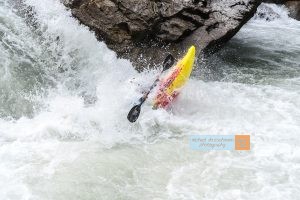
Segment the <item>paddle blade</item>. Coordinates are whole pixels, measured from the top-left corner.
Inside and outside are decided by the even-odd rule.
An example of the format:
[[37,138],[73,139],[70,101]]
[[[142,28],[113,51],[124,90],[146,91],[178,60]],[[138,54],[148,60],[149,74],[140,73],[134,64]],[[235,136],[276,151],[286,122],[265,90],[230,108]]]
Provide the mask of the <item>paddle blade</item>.
[[141,105],[135,105],[129,112],[127,118],[129,121],[133,123],[134,122],[137,120],[140,114],[141,109]]
[[173,66],[175,58],[174,60],[174,58],[170,53],[165,59],[164,63],[163,64],[163,71],[167,70],[168,69]]

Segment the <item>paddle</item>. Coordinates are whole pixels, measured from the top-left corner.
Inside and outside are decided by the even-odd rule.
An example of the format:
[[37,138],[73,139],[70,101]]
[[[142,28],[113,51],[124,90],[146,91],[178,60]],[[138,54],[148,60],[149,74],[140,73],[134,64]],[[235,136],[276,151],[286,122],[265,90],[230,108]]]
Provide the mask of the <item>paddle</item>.
[[129,112],[127,118],[129,121],[133,123],[134,122],[137,120],[140,114],[142,104],[145,102],[148,97],[149,94],[156,85],[159,80],[159,76],[165,71],[171,67],[174,63],[174,58],[170,53],[165,59],[165,60],[163,64],[163,69],[156,80],[154,82],[150,88],[139,100],[139,104],[136,105],[132,107],[132,108]]

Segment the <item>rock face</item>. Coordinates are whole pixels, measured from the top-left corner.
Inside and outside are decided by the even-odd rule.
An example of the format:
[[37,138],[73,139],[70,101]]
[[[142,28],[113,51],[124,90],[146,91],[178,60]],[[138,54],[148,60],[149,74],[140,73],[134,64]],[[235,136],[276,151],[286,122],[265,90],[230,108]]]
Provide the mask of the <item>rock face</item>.
[[290,13],[290,17],[294,18],[295,19],[300,20],[300,1],[288,1],[284,4],[289,8]]
[[162,61],[167,51],[176,54],[180,54],[189,46],[193,44],[197,47],[198,52],[202,51],[206,52],[214,50],[234,36],[237,32],[254,14],[261,0],[63,0],[64,4],[72,9],[72,14],[82,23],[94,30],[99,39],[105,41],[109,48],[117,52],[119,56],[128,58],[135,63],[138,68],[145,59],[149,64],[158,63]]

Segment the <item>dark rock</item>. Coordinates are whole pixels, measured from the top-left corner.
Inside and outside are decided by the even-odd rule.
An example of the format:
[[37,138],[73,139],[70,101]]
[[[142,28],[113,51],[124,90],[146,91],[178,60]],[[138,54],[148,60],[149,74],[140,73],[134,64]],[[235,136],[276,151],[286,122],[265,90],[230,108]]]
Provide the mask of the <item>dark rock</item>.
[[290,12],[289,16],[295,19],[300,20],[300,1],[287,1],[285,4],[288,8]]
[[192,44],[196,45],[198,52],[205,52],[214,51],[236,34],[241,27],[253,16],[261,0],[63,0],[66,6],[70,7],[73,15],[82,23],[88,26],[94,31],[100,40],[104,40],[109,47],[118,53],[120,57],[128,58],[138,66],[142,66],[143,60],[146,60],[148,64],[158,63],[162,61],[167,51],[175,54],[179,54]]
[[263,2],[268,3],[282,4],[283,4],[288,0],[263,0]]

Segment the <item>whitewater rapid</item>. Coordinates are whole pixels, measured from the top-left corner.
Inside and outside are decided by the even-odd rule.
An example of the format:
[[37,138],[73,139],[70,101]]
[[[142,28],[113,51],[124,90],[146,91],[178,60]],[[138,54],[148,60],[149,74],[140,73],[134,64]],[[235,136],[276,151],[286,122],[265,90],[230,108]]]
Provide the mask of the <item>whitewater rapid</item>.
[[[11,0],[0,0],[0,199],[18,200],[37,199],[157,199],[298,199],[300,195],[300,138],[300,23],[288,17],[286,9],[275,5],[263,5],[258,9],[270,16],[264,7],[271,7],[278,17],[270,21],[257,16],[245,25],[223,50],[206,60],[199,60],[191,80],[184,89],[170,111],[160,110],[152,111],[151,102],[146,103],[136,124],[129,123],[126,118],[128,111],[140,94],[142,88],[151,85],[159,70],[153,70],[137,73],[129,61],[117,58],[115,53],[108,49],[104,42],[98,42],[92,32],[86,27],[78,23],[58,0],[25,0],[23,4],[16,4]],[[244,152],[232,151],[203,152],[190,150],[187,136],[196,134],[217,135],[251,134],[251,151]]]

